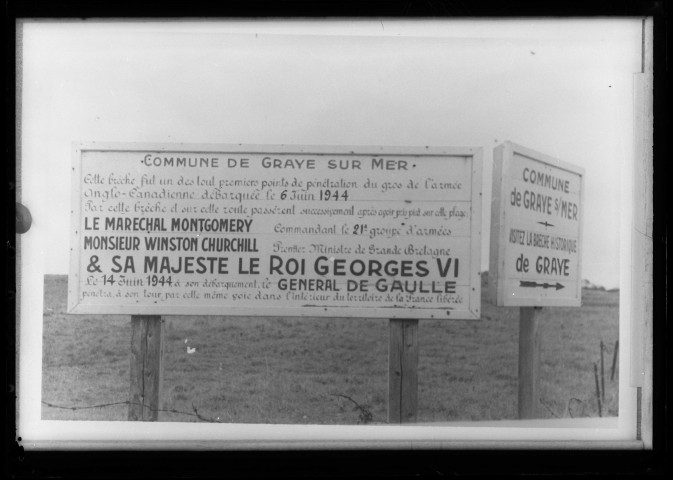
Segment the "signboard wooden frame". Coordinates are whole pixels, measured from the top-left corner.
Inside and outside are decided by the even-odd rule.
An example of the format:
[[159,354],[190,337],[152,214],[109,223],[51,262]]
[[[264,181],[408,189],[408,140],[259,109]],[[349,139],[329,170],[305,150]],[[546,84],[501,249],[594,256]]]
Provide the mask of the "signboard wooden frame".
[[[349,317],[476,319],[480,318],[481,281],[480,274],[482,172],[482,149],[478,147],[453,148],[448,147],[300,146],[277,145],[151,144],[86,143],[75,145],[73,149],[72,184],[72,196],[71,263],[68,290],[68,313],[152,315],[216,315],[249,316],[327,316]],[[83,154],[93,152],[131,152],[139,154],[167,152],[242,154],[314,155],[319,159],[329,155],[352,156],[384,156],[392,158],[411,157],[419,160],[428,159],[433,161],[454,158],[467,159],[469,163],[470,178],[469,273],[469,298],[464,303],[468,307],[458,309],[386,306],[382,307],[340,307],[313,305],[298,307],[279,307],[267,308],[250,306],[218,305],[157,305],[107,304],[89,305],[78,302],[82,261],[79,249],[83,229],[81,200],[82,190]],[[390,179],[394,178],[394,172],[383,171],[379,173]]]
[[[584,191],[584,180],[585,170],[581,167],[559,160],[511,142],[506,142],[494,149],[493,186],[492,199],[489,271],[489,295],[493,303],[499,306],[541,307],[548,306],[567,307],[581,305],[581,267]],[[545,168],[559,171],[579,177],[578,221],[576,242],[577,248],[575,271],[573,280],[574,288],[554,287],[561,284],[555,281],[528,281],[536,287],[531,289],[531,294],[524,296],[517,294],[507,282],[508,278],[512,276],[514,267],[508,251],[510,240],[509,236],[512,226],[518,226],[510,201],[511,190],[514,180],[510,177],[515,155],[540,164]],[[553,233],[554,225],[545,225],[541,231]],[[531,277],[535,280],[536,275],[533,270]],[[541,219],[545,215],[538,215]]]

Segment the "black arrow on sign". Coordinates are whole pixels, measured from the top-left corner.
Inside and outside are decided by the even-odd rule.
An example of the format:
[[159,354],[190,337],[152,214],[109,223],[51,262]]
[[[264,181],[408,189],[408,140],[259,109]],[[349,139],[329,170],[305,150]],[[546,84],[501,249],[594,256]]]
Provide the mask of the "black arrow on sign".
[[545,221],[543,222],[537,222],[537,223],[542,225],[546,227],[552,227],[555,225],[551,224],[550,224]]
[[532,281],[520,281],[520,286],[523,287],[533,288],[537,287],[541,287],[545,289],[551,288],[555,288],[557,291],[565,287],[561,284],[557,282],[556,284],[544,283],[539,283]]

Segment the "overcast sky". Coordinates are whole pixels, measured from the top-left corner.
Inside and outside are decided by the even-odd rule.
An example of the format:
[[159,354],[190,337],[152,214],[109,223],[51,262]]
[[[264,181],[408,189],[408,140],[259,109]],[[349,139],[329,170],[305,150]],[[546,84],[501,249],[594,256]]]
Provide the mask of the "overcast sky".
[[31,232],[46,273],[68,274],[69,262],[72,142],[146,142],[419,146],[479,146],[484,148],[482,269],[488,269],[492,149],[507,139],[586,169],[582,277],[609,288],[619,286],[620,206],[629,195],[628,182],[633,154],[633,74],[641,70],[641,19],[469,21],[383,21],[302,22],[27,22],[22,26],[21,161],[23,203],[30,208],[34,222]]

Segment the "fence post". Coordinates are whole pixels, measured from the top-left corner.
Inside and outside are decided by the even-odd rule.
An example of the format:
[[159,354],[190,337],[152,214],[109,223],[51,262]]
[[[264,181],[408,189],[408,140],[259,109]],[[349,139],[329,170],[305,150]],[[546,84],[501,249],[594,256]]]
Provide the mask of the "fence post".
[[518,411],[519,419],[530,419],[537,418],[537,407],[539,395],[539,386],[540,344],[538,329],[538,314],[542,307],[520,307],[519,336],[518,394]]
[[419,355],[418,340],[418,319],[390,319],[389,349],[388,422],[391,424],[416,422],[417,418],[418,398],[418,359]]
[[614,379],[615,371],[617,363],[619,345],[619,341],[617,340],[614,347],[612,364],[611,371],[611,375],[610,380],[613,381]]
[[161,316],[153,315],[133,315],[131,319],[132,327],[131,337],[130,378],[130,390],[128,416],[128,421],[158,421],[158,411],[160,407],[160,392],[162,380],[163,340],[163,324]]
[[605,402],[605,382],[604,359],[604,343],[601,339],[600,344],[600,362],[601,384],[601,403],[604,404]]

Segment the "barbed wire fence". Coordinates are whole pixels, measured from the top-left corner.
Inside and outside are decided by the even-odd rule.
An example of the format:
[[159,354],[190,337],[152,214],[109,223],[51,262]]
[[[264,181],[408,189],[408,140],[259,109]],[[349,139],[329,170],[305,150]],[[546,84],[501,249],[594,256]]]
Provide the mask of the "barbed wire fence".
[[[192,402],[192,412],[168,408],[157,409],[153,408],[148,405],[137,402],[125,401],[120,401],[97,404],[93,405],[73,406],[59,405],[51,402],[41,401],[42,404],[51,408],[74,411],[96,409],[104,408],[123,405],[128,406],[134,405],[143,407],[153,412],[161,412],[179,414],[194,417],[201,421],[209,423],[226,423],[218,417],[215,418],[207,416],[199,412],[196,406]],[[337,393],[329,396],[346,399],[356,406],[352,409],[358,413],[358,423],[365,424],[374,422],[374,416],[369,405],[359,403],[351,397],[345,394]],[[381,423],[387,423],[386,420]]]
[[[193,417],[203,422],[212,423],[226,423],[218,417],[213,418],[201,413],[192,402],[192,412],[170,408],[156,409],[140,403],[128,401],[128,400],[81,406],[71,406],[61,405],[41,400],[42,404],[51,408],[74,411],[105,408],[122,405],[129,406],[133,405],[145,407],[150,411],[177,414]],[[357,401],[350,396],[342,393],[332,393],[325,397],[342,398],[354,405],[353,409],[358,415],[358,424],[365,424],[374,423],[374,416],[371,406]],[[598,413],[599,417],[603,416],[602,408],[605,401],[605,395],[603,359],[601,358],[601,380],[599,384],[598,366],[594,363],[594,371],[596,386],[596,397],[598,404]],[[574,418],[571,406],[572,401],[581,405],[586,403],[578,398],[571,398],[567,401],[563,414],[557,414],[549,402],[540,397],[538,402],[550,413],[553,418],[563,418],[567,414],[570,418]],[[600,346],[600,353],[602,357],[604,352],[613,354],[610,376],[610,381],[614,381],[617,364],[617,358],[619,350],[619,344],[617,340],[611,352],[601,339]],[[377,423],[389,423],[384,420]]]
[[130,405],[141,406],[155,412],[162,412],[180,414],[195,417],[202,421],[212,423],[223,423],[219,419],[208,417],[198,412],[197,408],[193,403],[192,406],[193,412],[188,412],[175,409],[155,409],[141,403],[128,401],[120,401],[93,405],[79,406],[69,406],[59,405],[45,401],[41,401],[42,404],[52,408],[54,408],[74,411],[92,409],[103,408],[121,405],[132,406]]

